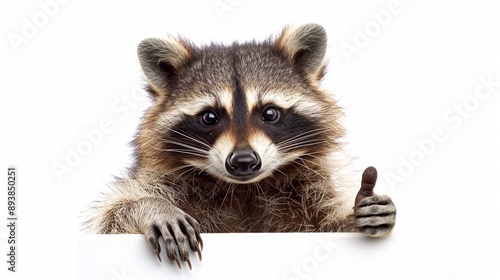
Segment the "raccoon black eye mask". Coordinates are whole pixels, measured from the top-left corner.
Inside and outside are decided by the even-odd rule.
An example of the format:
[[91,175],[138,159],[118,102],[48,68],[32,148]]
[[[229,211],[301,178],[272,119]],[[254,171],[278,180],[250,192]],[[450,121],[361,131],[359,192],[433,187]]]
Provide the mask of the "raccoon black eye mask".
[[191,269],[190,251],[196,252],[200,260],[203,246],[201,233],[244,232],[360,232],[372,237],[384,237],[390,234],[396,222],[396,209],[390,197],[373,193],[377,177],[376,168],[368,167],[361,176],[361,188],[358,181],[343,177],[344,172],[338,172],[347,165],[340,157],[341,140],[345,133],[339,120],[343,113],[333,95],[321,87],[321,79],[325,75],[326,31],[318,23],[285,27],[278,36],[260,42],[234,43],[230,45],[212,44],[204,46],[196,46],[185,39],[174,37],[145,39],[138,45],[138,57],[153,104],[146,111],[133,142],[135,161],[127,175],[114,181],[109,192],[91,206],[92,214],[87,223],[90,231],[103,234],[130,233],[143,234],[160,261],[162,255],[160,242],[164,242],[167,258],[181,268],[183,261]]

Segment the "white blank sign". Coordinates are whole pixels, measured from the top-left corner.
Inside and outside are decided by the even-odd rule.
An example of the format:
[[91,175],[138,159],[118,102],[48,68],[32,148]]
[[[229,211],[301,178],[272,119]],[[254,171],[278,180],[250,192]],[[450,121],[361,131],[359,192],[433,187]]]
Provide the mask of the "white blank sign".
[[482,275],[486,279],[492,279],[497,273],[493,267],[488,271],[478,271],[472,266],[461,265],[465,252],[445,252],[443,258],[443,252],[436,251],[431,248],[419,248],[422,244],[408,242],[395,236],[383,239],[371,239],[358,234],[338,233],[249,233],[245,234],[203,234],[204,246],[202,262],[198,261],[196,254],[191,253],[192,270],[184,263],[181,270],[167,258],[162,244],[161,264],[143,235],[92,235],[84,236],[79,240],[78,253],[78,271],[79,279],[127,280],[136,279],[437,279],[450,280],[469,279],[475,275]]

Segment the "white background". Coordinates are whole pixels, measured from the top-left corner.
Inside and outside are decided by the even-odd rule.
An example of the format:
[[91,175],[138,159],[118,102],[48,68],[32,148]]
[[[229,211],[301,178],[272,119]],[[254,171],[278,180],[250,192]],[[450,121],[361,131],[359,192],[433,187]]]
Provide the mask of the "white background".
[[[32,279],[41,275],[67,279],[76,277],[77,239],[80,234],[83,212],[90,201],[97,199],[114,175],[118,176],[132,163],[130,143],[141,116],[149,101],[138,90],[143,84],[136,54],[136,45],[145,37],[181,34],[196,43],[244,41],[276,35],[286,23],[317,22],[326,28],[329,38],[329,71],[323,84],[337,96],[346,112],[345,124],[348,130],[346,151],[354,157],[357,169],[373,164],[379,171],[378,192],[390,195],[398,207],[397,237],[413,245],[415,260],[429,255],[442,256],[442,265],[430,268],[416,266],[429,279],[471,279],[465,271],[477,271],[481,279],[498,279],[500,258],[499,169],[500,41],[500,4],[496,1],[391,1],[312,1],[258,1],[236,0],[181,1],[39,1],[2,1],[0,6],[1,52],[1,140],[0,168],[5,171],[8,165],[16,165],[19,171],[18,206],[18,272],[13,279]],[[6,226],[0,226],[0,252],[6,252]],[[6,190],[2,186],[0,207],[6,210]],[[497,83],[488,90],[482,86],[481,78]],[[79,147],[86,153],[77,160],[72,153]],[[100,138],[95,133],[104,121],[107,127]],[[54,166],[67,166],[66,172],[56,174]],[[90,146],[85,134],[97,136]],[[392,14],[381,21],[382,9]],[[440,131],[441,135],[438,140],[427,140]],[[349,47],[357,52],[349,55],[344,50]],[[3,260],[0,271],[6,274],[6,265]],[[462,115],[455,111],[459,107],[464,107]],[[2,170],[0,178],[7,180]]]

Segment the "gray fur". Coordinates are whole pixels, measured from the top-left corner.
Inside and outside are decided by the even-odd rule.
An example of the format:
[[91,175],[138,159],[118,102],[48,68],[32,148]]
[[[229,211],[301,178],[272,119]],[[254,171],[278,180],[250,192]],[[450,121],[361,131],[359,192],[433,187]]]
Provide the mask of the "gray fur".
[[291,60],[301,68],[302,68],[305,73],[310,76],[315,76],[321,69],[326,51],[327,43],[327,36],[326,32],[322,26],[317,24],[304,24],[306,25],[294,26],[290,26],[284,29],[283,33],[278,39],[276,43]]
[[176,71],[189,57],[189,47],[180,40],[174,40],[170,38],[165,39],[149,38],[140,42],[137,51],[141,67],[146,77],[153,86],[157,88],[162,88],[167,86],[170,76],[176,75]]
[[[344,130],[339,121],[342,112],[333,96],[318,85],[323,74],[326,45],[326,31],[316,24],[285,28],[277,38],[258,43],[254,42],[225,46],[214,44],[198,47],[178,38],[146,39],[139,44],[138,51],[140,63],[148,82],[148,89],[155,98],[151,107],[147,110],[134,142],[136,162],[128,175],[116,181],[102,200],[92,205],[93,214],[87,224],[91,231],[99,233],[144,233],[159,258],[159,239],[166,244],[168,258],[180,265],[180,260],[190,264],[188,256],[189,249],[200,253],[202,245],[200,232],[314,232],[359,231],[375,237],[388,236],[395,222],[395,207],[387,196],[376,196],[366,198],[353,212],[356,185],[347,182],[342,175],[344,161],[338,159]],[[239,183],[229,180],[224,168],[224,160],[232,149],[242,145],[248,145],[262,156],[263,175],[257,180]],[[265,124],[258,114],[270,103],[279,108],[284,120],[275,124]],[[201,116],[205,110],[215,110],[222,120],[215,126],[208,128],[201,124]]]

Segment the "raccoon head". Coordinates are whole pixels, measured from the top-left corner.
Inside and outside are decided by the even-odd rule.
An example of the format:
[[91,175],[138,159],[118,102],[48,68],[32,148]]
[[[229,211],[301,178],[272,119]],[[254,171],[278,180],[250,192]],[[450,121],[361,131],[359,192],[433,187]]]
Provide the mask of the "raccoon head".
[[319,87],[319,82],[324,74],[324,59],[326,48],[326,32],[319,24],[308,24],[300,26],[284,28],[279,36],[262,42],[235,43],[228,46],[213,44],[198,48],[183,38],[151,39],[142,40],[138,48],[138,56],[153,99],[153,106],[147,111],[136,141],[138,165],[161,173],[196,178],[201,177],[241,184],[254,183],[267,178],[290,178],[305,170],[316,170],[327,164],[326,156],[338,147],[337,140],[344,132],[337,122],[341,111],[331,95]]

